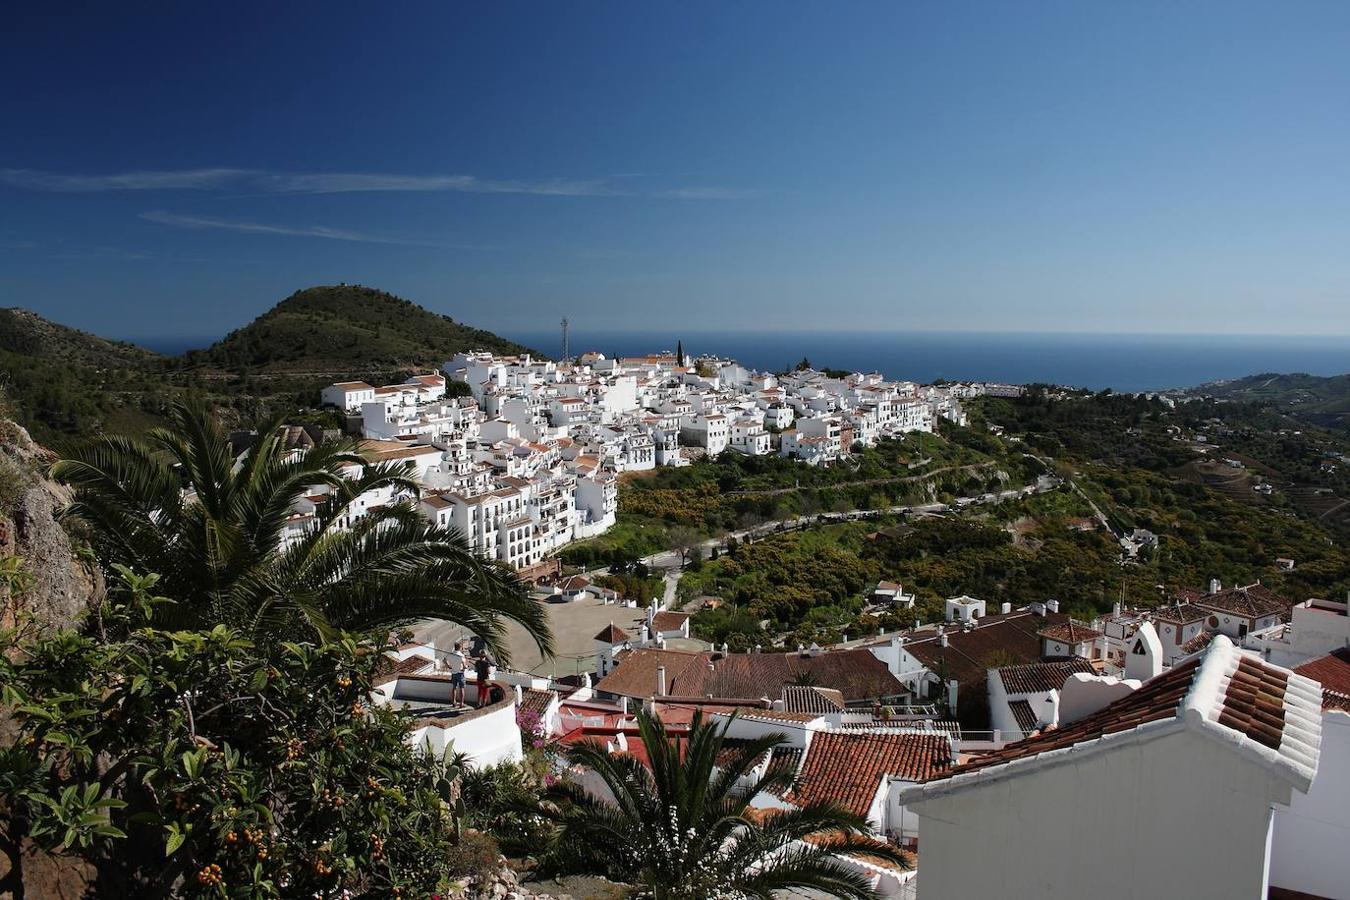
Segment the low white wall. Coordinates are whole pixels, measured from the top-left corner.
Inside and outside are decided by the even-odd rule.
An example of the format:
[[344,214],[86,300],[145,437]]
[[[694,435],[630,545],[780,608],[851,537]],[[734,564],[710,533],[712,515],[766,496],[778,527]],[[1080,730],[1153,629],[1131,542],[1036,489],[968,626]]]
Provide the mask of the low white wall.
[[480,715],[470,714],[449,727],[427,726],[415,730],[411,737],[412,743],[419,748],[429,745],[430,752],[442,754],[447,746],[452,744],[455,752],[466,753],[471,768],[484,768],[506,761],[520,761],[523,757],[520,732],[516,720],[515,702],[506,702]]

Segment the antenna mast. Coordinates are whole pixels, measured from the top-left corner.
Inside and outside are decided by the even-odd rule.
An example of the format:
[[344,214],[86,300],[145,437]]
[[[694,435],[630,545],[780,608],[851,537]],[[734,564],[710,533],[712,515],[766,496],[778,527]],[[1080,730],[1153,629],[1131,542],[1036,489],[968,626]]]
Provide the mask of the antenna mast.
[[562,362],[565,363],[569,360],[568,332],[569,322],[565,316],[561,321],[562,343]]

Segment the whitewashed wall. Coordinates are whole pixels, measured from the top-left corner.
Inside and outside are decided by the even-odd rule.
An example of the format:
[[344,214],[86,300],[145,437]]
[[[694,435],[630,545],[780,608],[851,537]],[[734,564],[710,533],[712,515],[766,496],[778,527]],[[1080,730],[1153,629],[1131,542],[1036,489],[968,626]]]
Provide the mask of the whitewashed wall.
[[967,900],[984,897],[1006,900],[1078,900],[1083,897],[1187,898],[1191,900],[1261,900],[1266,896],[1265,868],[1273,802],[1288,802],[1291,789],[1258,766],[1206,737],[1182,730],[1001,779],[954,793],[909,803],[920,816],[920,900]]
[[1335,900],[1350,898],[1350,714],[1337,711],[1324,712],[1321,752],[1318,771],[1308,795],[1295,793],[1288,807],[1276,807],[1273,833],[1270,882],[1275,886]]

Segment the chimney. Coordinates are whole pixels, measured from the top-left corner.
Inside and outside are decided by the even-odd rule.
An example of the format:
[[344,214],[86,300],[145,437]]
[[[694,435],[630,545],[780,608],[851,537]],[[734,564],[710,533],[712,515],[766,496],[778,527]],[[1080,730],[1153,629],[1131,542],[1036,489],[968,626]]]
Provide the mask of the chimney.
[[656,670],[657,684],[657,696],[666,696],[666,670],[664,666],[658,666]]
[[1055,599],[1048,599],[1045,603],[1046,609],[1050,612],[1055,613],[1059,613],[1059,602]]
[[841,643],[848,643],[848,635],[846,632],[841,635]]
[[1000,610],[1001,614],[1010,614],[1012,607],[1010,602],[1004,601],[1006,602],[1001,603]]
[[959,684],[957,680],[952,679],[947,682],[948,706],[953,712],[957,709]]
[[944,630],[939,629],[938,638],[939,646],[944,647],[948,647],[949,641],[947,634]]
[[1222,588],[1221,581],[1217,578],[1211,578],[1209,582],[1209,594],[1215,594],[1220,592]]

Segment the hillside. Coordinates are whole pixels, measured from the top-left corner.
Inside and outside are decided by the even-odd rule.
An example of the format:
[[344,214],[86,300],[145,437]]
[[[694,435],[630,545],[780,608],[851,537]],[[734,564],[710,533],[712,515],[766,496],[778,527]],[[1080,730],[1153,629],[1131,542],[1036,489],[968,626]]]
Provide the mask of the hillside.
[[182,358],[186,366],[256,374],[342,373],[400,369],[414,367],[437,368],[456,352],[481,348],[502,354],[533,352],[490,332],[470,327],[381,290],[355,285],[316,286],[295,293],[246,326],[231,333],[206,350],[189,352]]
[[160,393],[169,359],[135,345],[107,339],[55,323],[26,309],[0,309],[0,377],[14,417],[44,441],[55,435],[84,433],[116,423],[127,425],[144,421],[141,400],[147,392]]
[[1213,397],[1220,400],[1255,403],[1323,427],[1350,427],[1350,373],[1327,377],[1299,373],[1291,374],[1264,373],[1238,379],[1201,385],[1187,392],[1194,395]]
[[[125,342],[113,341],[59,324],[25,309],[0,309],[0,388],[4,388],[14,418],[50,447],[103,431],[135,432],[158,422],[169,403],[191,394],[216,405],[231,425],[246,427],[276,415],[292,416],[317,404],[319,390],[330,382],[354,377],[374,381],[401,379],[411,369],[436,369],[458,350],[487,349],[499,353],[519,353],[528,349],[491,333],[462,324],[382,291],[356,286],[314,287],[297,292],[260,317],[207,348],[171,358]],[[329,416],[312,412],[297,417],[337,425]]]

